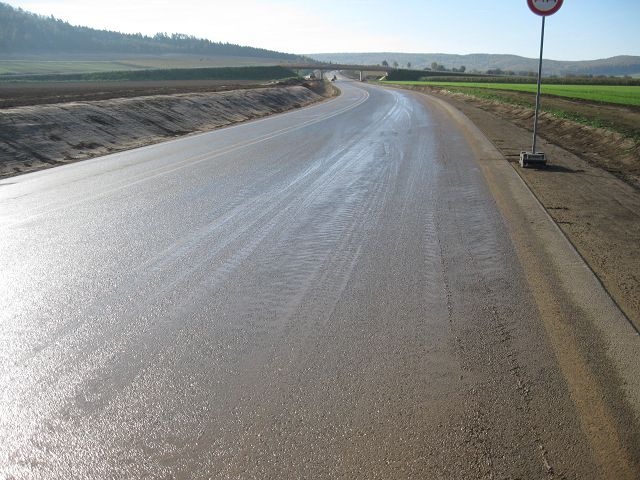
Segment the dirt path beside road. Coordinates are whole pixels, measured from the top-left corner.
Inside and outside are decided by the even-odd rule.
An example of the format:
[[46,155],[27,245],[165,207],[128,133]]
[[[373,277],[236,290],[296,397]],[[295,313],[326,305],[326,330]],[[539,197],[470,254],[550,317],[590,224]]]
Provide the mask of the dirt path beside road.
[[[507,105],[458,94],[427,92],[445,100],[468,116],[506,157],[598,277],[608,291],[637,329],[640,328],[640,193],[635,172],[640,171],[640,164],[632,162],[625,176],[628,181],[621,180],[619,171],[609,172],[604,168],[629,162],[633,152],[624,158],[619,155],[619,137],[614,133],[564,120],[561,127],[551,115],[543,115],[541,119],[542,138],[540,148],[550,158],[550,167],[541,170],[520,168],[518,164],[520,150],[530,150],[531,131],[522,125],[529,122],[531,115],[522,107]],[[573,151],[590,151],[589,155],[579,156],[556,144],[570,145]]]

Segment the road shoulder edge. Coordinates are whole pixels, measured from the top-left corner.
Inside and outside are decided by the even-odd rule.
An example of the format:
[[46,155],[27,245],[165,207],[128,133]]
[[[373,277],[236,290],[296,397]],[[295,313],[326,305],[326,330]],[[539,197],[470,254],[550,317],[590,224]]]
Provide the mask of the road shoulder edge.
[[[446,112],[460,128],[472,149],[488,186],[505,221],[506,227],[513,242],[546,330],[583,423],[583,428],[590,438],[595,457],[608,478],[633,478],[638,467],[636,460],[629,453],[637,439],[619,438],[620,429],[625,423],[632,422],[637,425],[640,418],[640,335],[574,246],[555,222],[526,183],[497,148],[467,116],[445,100],[423,93],[418,93],[428,104]],[[624,405],[613,395],[605,395],[606,390],[623,393]],[[615,458],[626,458],[626,462],[612,463]],[[546,258],[549,262],[540,262],[539,258]]]

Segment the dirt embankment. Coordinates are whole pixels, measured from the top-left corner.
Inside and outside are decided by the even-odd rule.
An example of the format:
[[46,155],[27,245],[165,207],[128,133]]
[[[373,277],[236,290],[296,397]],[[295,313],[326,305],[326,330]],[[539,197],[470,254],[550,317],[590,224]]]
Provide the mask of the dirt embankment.
[[[543,110],[540,116],[539,133],[541,137],[574,153],[594,166],[605,170],[621,178],[635,187],[640,189],[640,109],[636,107],[605,104],[547,96],[543,96]],[[522,128],[530,130],[533,124],[535,96],[527,93],[500,91],[500,96],[515,102],[532,104],[521,106],[499,101],[493,101],[435,87],[409,87],[410,89],[438,95],[489,112]],[[608,128],[600,128],[571,120],[572,115],[614,126],[618,131]],[[520,149],[531,150],[531,139],[526,143],[514,146],[519,148],[508,154],[519,156]],[[550,112],[564,112],[569,118],[560,117]]]
[[[540,150],[547,154],[551,165],[544,169],[521,169],[518,164],[520,150],[531,149],[533,113],[530,109],[477,98],[462,94],[423,90],[423,92],[441,97],[466,114],[494,144],[514,167],[551,216],[599,278],[607,290],[636,327],[640,330],[640,188],[640,161],[637,143],[620,134],[543,114],[540,123],[541,130]],[[550,103],[546,97],[543,102]]]
[[[157,142],[168,138],[212,129],[308,105],[334,94],[330,86],[304,84],[226,91],[144,96],[94,101],[79,101],[51,104],[22,106],[0,110],[0,178],[125,150]],[[89,97],[96,92],[88,92]]]

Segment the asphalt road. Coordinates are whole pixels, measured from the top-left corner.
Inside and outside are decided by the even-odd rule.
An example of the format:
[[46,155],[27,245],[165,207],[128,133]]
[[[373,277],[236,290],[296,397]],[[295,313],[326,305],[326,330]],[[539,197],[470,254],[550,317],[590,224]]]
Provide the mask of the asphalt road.
[[[0,181],[0,329],[0,478],[177,478],[264,479],[633,478],[638,472],[637,412],[633,403],[635,385],[623,380],[637,365],[632,362],[621,372],[607,349],[637,353],[638,344],[612,306],[586,291],[600,288],[580,260],[555,262],[560,247],[531,261],[536,245],[519,243],[517,220],[509,218],[510,197],[496,197],[497,187],[534,203],[517,180],[491,183],[492,164],[479,151],[475,139],[442,106],[410,93],[339,81],[343,95],[323,104],[262,120],[97,159]],[[562,308],[552,309],[553,299],[542,302],[547,274],[561,279],[573,267],[587,279],[579,285],[584,303],[563,292]],[[627,347],[622,348],[579,323],[593,312],[614,323]],[[537,231],[549,233],[547,244],[564,239],[541,215]]]

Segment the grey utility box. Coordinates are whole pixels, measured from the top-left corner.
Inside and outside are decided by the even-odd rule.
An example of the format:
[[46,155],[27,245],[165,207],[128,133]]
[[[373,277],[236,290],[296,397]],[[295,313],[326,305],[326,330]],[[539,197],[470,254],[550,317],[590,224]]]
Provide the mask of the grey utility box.
[[520,157],[520,166],[523,167],[542,167],[546,166],[547,162],[545,154],[541,152],[534,153],[528,152],[521,152]]

